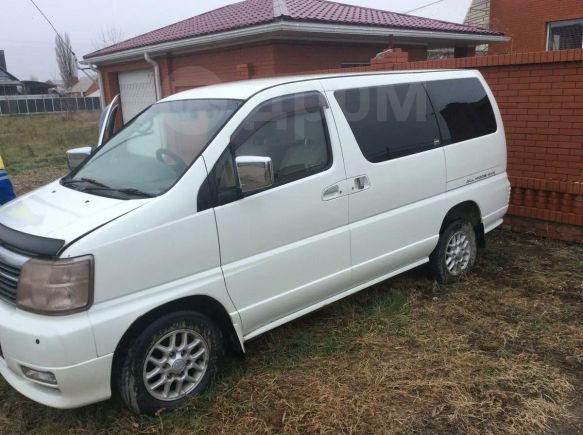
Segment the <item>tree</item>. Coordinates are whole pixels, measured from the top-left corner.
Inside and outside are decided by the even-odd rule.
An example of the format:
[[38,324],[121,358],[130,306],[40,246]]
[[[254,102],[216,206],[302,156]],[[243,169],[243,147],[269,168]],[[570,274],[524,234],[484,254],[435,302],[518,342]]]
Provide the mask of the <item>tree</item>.
[[95,51],[111,46],[120,42],[123,40],[123,32],[119,28],[114,25],[110,25],[109,27],[103,28],[98,36],[93,43],[93,47],[94,51]]
[[66,32],[63,37],[57,35],[55,39],[55,50],[57,63],[61,79],[66,90],[70,89],[75,83],[77,76],[77,64],[75,56],[73,52],[69,36]]

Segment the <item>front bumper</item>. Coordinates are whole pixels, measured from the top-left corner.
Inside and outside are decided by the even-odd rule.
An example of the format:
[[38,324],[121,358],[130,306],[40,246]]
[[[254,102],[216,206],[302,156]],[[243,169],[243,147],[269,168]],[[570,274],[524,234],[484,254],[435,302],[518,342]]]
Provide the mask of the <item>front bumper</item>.
[[13,388],[23,395],[41,404],[55,408],[66,409],[76,408],[105,400],[111,396],[110,381],[113,354],[73,366],[61,368],[31,367],[43,371],[50,371],[55,375],[58,384],[56,388],[45,386],[25,378],[20,369],[14,370],[8,365],[7,361],[0,359],[0,373]]
[[[98,357],[91,325],[86,312],[69,316],[53,317],[33,314],[16,309],[13,305],[0,300],[0,347],[3,355],[0,359],[0,373],[12,387],[27,397],[45,405],[57,408],[73,408],[108,399],[111,395],[110,380],[113,354]],[[24,376],[22,366],[45,372],[51,372],[56,376],[57,386],[50,386],[31,380]]]

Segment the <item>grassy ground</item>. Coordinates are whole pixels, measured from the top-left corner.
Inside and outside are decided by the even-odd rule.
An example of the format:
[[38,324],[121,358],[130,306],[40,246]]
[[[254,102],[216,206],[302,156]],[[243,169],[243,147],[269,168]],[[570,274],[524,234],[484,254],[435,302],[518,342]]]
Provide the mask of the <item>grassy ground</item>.
[[488,248],[481,251],[475,273],[462,283],[445,287],[433,283],[423,267],[399,276],[269,333],[248,344],[246,358],[228,357],[221,377],[214,388],[182,410],[153,418],[137,417],[128,412],[115,400],[73,411],[55,411],[25,399],[0,380],[0,433],[125,433],[286,433],[290,434],[311,433],[580,433],[583,429],[576,417],[583,417],[581,394],[583,387],[583,247],[497,230],[488,240]]
[[94,146],[97,141],[97,128],[98,112],[80,112],[69,118],[61,115],[4,117],[0,118],[0,154],[17,189],[17,193],[22,193],[44,184],[48,181],[54,180],[66,173],[66,159],[65,152],[69,149],[84,146]]

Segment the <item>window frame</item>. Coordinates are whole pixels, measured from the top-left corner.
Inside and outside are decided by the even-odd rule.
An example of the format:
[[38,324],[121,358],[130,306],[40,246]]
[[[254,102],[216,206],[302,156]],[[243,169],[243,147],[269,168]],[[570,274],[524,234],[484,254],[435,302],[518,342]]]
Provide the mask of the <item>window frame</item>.
[[[560,49],[555,49],[551,48],[552,40],[551,42],[552,29],[553,25],[561,24],[566,25],[580,23],[583,27],[583,16],[582,18],[565,20],[551,21],[547,23],[546,51],[560,51]],[[582,35],[581,47],[583,50],[583,37]]]
[[[478,77],[459,77],[461,78],[447,79],[443,79],[429,80],[424,82],[424,87],[431,103],[437,120],[440,133],[440,140],[442,148],[463,143],[469,141],[479,139],[499,133],[500,129],[500,123],[498,119],[493,101],[484,84]],[[466,140],[454,142],[450,140],[446,140],[443,129],[442,121],[446,120],[439,116],[436,106],[436,104],[432,98],[430,90],[428,86],[431,83],[436,83],[450,81],[469,80],[477,80],[489,102],[496,128],[494,131],[479,136],[475,136]]]
[[340,67],[346,69],[350,68],[363,67],[370,67],[371,64],[370,60],[368,61],[345,61],[341,63]]
[[[495,103],[483,82],[479,77],[473,76],[466,77],[450,78],[449,79],[439,78],[432,80],[415,81],[374,86],[369,86],[341,89],[334,91],[334,96],[339,107],[342,115],[354,137],[359,150],[364,159],[369,163],[374,165],[381,164],[422,153],[431,151],[436,149],[464,143],[468,141],[484,138],[499,133],[500,129],[500,124],[495,107]],[[404,84],[420,84],[424,90],[436,123],[439,136],[438,140],[439,144],[435,141],[433,148],[385,160],[379,162],[375,162],[368,159],[361,147],[359,141],[342,108],[337,96],[337,92],[343,92],[352,90],[381,88],[383,87],[403,85]],[[465,79],[474,79],[479,83],[490,104],[491,109],[496,128],[495,130],[489,133],[467,139],[463,141],[453,142],[445,140],[442,122],[436,108],[436,105],[431,96],[428,86],[428,84],[449,81],[463,80]]]
[[[198,194],[198,212],[211,208],[223,206],[261,193],[307,179],[330,170],[335,161],[326,109],[330,108],[325,97],[320,91],[308,91],[271,98],[260,103],[243,119],[233,132],[229,143],[215,163],[201,187]],[[328,156],[327,165],[318,171],[296,178],[289,179],[282,183],[276,181],[272,186],[256,191],[243,193],[241,189],[235,161],[236,157],[236,149],[245,142],[238,144],[243,136],[247,140],[267,124],[286,118],[312,112],[320,112]],[[237,186],[224,196],[219,190],[217,179],[217,167],[228,152],[233,163],[234,176]],[[295,102],[293,111],[283,109],[280,113],[268,120],[264,120],[250,131],[241,132],[246,124],[264,108],[277,103],[285,105],[291,101]],[[298,105],[298,99],[304,97],[307,102],[305,106]]]
[[[374,86],[353,87],[334,91],[334,96],[338,105],[341,109],[341,113],[348,125],[355,139],[358,149],[365,160],[369,163],[375,165],[385,164],[389,162],[412,156],[425,152],[428,152],[443,147],[443,141],[441,128],[433,102],[430,97],[425,85],[427,81],[423,80],[424,81],[413,81],[409,82],[385,84]],[[433,146],[426,150],[413,153],[397,157],[376,162],[377,161],[372,161],[366,156],[352,127],[346,116],[338,98],[338,93],[355,90],[368,89],[375,89],[393,87],[399,86],[400,85],[418,85],[422,88],[425,95],[434,119],[438,138],[434,138]]]

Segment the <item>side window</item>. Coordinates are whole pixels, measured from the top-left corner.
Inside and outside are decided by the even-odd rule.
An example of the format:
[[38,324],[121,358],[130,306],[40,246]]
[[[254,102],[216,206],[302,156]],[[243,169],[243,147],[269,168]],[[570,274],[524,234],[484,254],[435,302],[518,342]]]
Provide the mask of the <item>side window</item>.
[[419,83],[413,83],[378,87],[337,91],[335,96],[354,134],[360,148],[366,159],[373,163],[378,163],[426,151],[440,145],[440,136],[437,121],[423,84]]
[[288,114],[282,118],[270,121],[264,124],[235,150],[236,157],[247,156],[267,157],[271,158],[274,170],[274,180],[276,186],[288,183],[320,172],[328,168],[331,162],[331,154],[324,117],[321,109],[313,112],[304,112]]
[[231,136],[231,142],[217,162],[199,192],[198,199],[199,211],[215,206],[224,205],[242,198],[242,193],[235,161],[236,157],[267,157],[271,159],[273,170],[273,187],[278,186],[298,180],[328,169],[332,162],[332,153],[323,109],[329,106],[321,93],[314,91],[275,98],[259,105],[252,111]]
[[437,114],[444,145],[452,144],[491,134],[497,131],[496,119],[489,99],[480,81],[474,77],[465,79],[445,80],[427,82],[426,87]]

